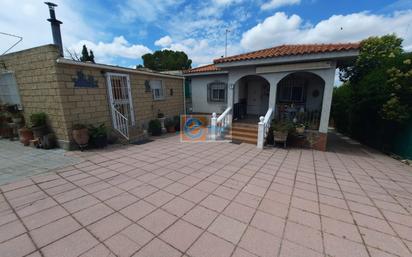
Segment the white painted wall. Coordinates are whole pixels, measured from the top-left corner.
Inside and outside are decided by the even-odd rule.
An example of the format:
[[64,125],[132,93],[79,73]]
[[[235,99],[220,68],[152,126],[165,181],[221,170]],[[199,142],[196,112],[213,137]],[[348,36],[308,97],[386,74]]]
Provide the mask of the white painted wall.
[[222,113],[226,109],[227,103],[223,102],[216,103],[207,101],[207,84],[215,81],[219,81],[227,83],[228,81],[228,76],[225,74],[221,74],[217,75],[195,76],[191,77],[192,101],[192,111],[196,113],[211,113],[215,112],[218,113]]
[[[306,99],[306,110],[309,111],[317,110],[321,110],[322,106],[323,93],[324,87],[324,81],[319,78],[311,78],[307,86]],[[313,92],[317,89],[319,93],[318,97],[313,97]]]

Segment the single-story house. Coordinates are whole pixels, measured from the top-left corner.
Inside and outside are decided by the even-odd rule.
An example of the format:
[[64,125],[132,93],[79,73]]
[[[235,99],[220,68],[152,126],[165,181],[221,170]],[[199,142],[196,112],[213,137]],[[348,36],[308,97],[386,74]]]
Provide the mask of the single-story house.
[[221,114],[217,118],[217,126],[230,126],[232,139],[257,144],[261,149],[265,141],[270,124],[272,120],[288,120],[305,124],[308,131],[312,135],[312,147],[324,151],[326,147],[329,120],[336,69],[343,62],[353,61],[359,55],[359,43],[345,43],[343,44],[320,44],[284,45],[228,57],[216,59],[212,64],[192,69],[185,72],[186,79],[190,81],[192,104],[191,109],[193,113],[214,113]]
[[59,145],[64,148],[69,148],[73,145],[71,133],[73,124],[90,124],[97,125],[102,123],[126,140],[135,140],[143,136],[143,131],[147,129],[147,125],[150,120],[157,118],[158,113],[163,113],[167,118],[184,113],[184,78],[180,76],[100,64],[76,61],[63,58],[58,45],[46,45],[0,56],[0,103],[17,104],[21,106],[26,121],[28,121],[31,114],[37,112],[46,112],[48,119],[48,125],[57,138]]

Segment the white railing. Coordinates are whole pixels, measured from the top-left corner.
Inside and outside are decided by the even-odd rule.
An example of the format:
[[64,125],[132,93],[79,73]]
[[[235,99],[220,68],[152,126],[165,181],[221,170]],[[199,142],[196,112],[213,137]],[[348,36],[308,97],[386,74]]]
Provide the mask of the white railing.
[[223,137],[226,130],[230,128],[231,126],[232,121],[232,117],[231,110],[232,112],[232,107],[228,107],[218,118],[215,112],[212,114],[211,123],[211,134],[210,136],[212,140]]
[[114,123],[114,128],[123,136],[127,139],[129,139],[128,122],[128,118],[124,116],[124,115],[114,108],[113,107],[113,112],[115,120]]
[[258,134],[257,147],[262,150],[268,133],[273,114],[273,108],[269,108],[264,118],[262,115],[258,124]]

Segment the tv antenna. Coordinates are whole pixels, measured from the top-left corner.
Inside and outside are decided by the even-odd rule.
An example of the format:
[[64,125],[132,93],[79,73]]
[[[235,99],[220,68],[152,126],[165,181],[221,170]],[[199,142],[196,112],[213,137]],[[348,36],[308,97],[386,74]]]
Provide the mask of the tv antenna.
[[1,54],[3,55],[10,51],[10,50],[18,44],[23,40],[23,37],[7,33],[3,32],[0,32],[0,34],[11,37],[17,38],[19,40],[16,42],[4,52]]
[[225,57],[227,57],[227,46],[228,34],[230,31],[231,30],[227,29],[225,31]]

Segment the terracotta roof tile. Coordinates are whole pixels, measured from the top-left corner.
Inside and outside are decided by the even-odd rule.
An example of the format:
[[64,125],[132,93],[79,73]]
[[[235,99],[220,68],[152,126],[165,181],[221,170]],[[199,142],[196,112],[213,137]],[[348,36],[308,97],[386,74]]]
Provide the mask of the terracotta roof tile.
[[333,52],[353,50],[359,50],[360,44],[358,43],[338,43],[334,44],[313,44],[291,45],[283,45],[251,52],[217,59],[213,60],[215,64],[222,63],[240,61],[269,58],[285,56],[296,55],[310,54],[321,53]]
[[213,64],[211,64],[207,65],[198,67],[188,70],[184,71],[185,74],[192,73],[212,72],[221,71],[221,69],[217,67]]

